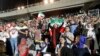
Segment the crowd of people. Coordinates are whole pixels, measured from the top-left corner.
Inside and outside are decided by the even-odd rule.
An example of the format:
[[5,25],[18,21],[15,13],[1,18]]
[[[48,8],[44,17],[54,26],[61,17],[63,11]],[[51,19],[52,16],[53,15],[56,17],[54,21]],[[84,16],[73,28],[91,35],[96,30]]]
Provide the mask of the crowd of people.
[[6,48],[6,50],[5,51],[7,55],[12,56],[55,56],[53,55],[58,56],[94,56],[94,55],[99,53],[98,50],[99,50],[100,42],[99,43],[100,39],[99,37],[100,31],[100,19],[99,17],[83,15],[69,15],[65,16],[55,16],[47,18],[43,16],[42,17],[34,18],[31,20],[26,20],[28,21],[22,20],[18,22],[10,22],[0,25],[0,42],[3,41]]

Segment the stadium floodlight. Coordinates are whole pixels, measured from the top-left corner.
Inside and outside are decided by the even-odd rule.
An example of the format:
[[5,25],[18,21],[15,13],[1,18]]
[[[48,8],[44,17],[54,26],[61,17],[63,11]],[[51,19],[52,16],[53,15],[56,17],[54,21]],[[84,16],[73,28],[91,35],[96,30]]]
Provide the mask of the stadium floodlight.
[[54,0],[50,0],[50,3],[54,3]]
[[49,4],[49,0],[44,0],[44,4]]
[[22,6],[21,5],[21,9],[24,9],[26,7]]
[[20,10],[22,8],[19,7],[16,9]]

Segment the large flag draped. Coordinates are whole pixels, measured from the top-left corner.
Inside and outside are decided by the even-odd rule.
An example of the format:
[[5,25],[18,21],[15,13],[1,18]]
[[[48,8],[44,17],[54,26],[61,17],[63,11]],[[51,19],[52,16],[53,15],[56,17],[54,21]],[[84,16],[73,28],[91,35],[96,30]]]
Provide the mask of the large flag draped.
[[61,26],[64,21],[64,19],[62,18],[52,18],[49,22],[52,27],[54,24],[58,24],[56,25]]

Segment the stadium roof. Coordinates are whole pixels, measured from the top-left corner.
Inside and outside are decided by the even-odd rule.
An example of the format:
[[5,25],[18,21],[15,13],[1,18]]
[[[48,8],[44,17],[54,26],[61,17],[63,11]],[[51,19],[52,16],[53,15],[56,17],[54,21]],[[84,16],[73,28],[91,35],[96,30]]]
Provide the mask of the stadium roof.
[[29,4],[31,4],[36,3],[41,1],[43,0],[0,0],[0,11],[12,9],[18,7],[18,6],[27,5],[27,1],[29,6]]

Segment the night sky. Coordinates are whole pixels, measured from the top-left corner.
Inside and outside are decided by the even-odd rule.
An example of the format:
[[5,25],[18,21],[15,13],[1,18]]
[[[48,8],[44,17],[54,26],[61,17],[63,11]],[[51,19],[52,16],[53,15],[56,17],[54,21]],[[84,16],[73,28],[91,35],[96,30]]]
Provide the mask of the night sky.
[[[27,0],[0,0],[0,11],[11,9],[19,7],[17,6],[27,5]],[[43,0],[28,0],[28,3],[31,4],[42,1]]]

